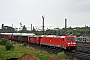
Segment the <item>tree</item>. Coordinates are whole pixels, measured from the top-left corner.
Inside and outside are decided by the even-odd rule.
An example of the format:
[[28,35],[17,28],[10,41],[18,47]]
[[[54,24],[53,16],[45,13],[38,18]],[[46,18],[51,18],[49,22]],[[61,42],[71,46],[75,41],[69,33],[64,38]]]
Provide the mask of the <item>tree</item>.
[[25,24],[22,29],[22,32],[27,32],[27,27],[26,29]]
[[14,48],[13,44],[11,44],[9,40],[4,38],[1,38],[0,40],[0,44],[5,46],[5,49],[8,50],[13,50]]
[[0,40],[0,44],[2,45],[6,45],[6,44],[8,41],[8,39],[2,38]]
[[22,29],[22,30],[27,31],[27,27],[26,29],[25,24]]
[[36,31],[33,25],[33,30],[31,31],[35,32]]

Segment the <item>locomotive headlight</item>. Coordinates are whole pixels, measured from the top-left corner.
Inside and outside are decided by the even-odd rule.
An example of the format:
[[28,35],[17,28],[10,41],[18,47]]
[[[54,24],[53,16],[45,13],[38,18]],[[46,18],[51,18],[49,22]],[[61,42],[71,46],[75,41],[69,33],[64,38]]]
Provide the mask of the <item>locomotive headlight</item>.
[[68,44],[70,44],[69,42]]
[[75,44],[77,43],[72,43]]
[[75,45],[74,44],[74,46],[75,46]]

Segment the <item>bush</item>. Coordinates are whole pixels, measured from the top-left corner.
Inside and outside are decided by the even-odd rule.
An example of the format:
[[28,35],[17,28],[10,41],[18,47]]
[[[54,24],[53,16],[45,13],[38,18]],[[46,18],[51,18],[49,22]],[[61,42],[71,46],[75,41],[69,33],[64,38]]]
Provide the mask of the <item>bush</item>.
[[6,45],[6,44],[9,40],[4,38],[0,38],[0,44],[2,45]]
[[12,44],[16,44],[17,42],[16,41],[12,41]]
[[14,47],[9,40],[4,38],[0,38],[0,44],[5,46],[5,49],[8,50],[13,50],[14,48]]
[[64,52],[61,52],[57,54],[58,57],[63,59],[67,59],[68,58],[65,54]]
[[14,48],[14,46],[12,44],[8,43],[5,45],[6,50],[8,51],[9,50],[13,50]]
[[23,46],[27,46],[28,44],[24,42]]

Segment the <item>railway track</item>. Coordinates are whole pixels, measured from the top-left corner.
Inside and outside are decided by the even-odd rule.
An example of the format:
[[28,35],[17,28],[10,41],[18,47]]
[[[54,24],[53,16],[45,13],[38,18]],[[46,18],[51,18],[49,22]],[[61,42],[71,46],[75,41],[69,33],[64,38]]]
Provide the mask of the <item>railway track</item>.
[[65,52],[65,54],[72,57],[73,58],[77,58],[79,60],[90,60],[90,54],[79,52],[72,53],[70,52]]
[[83,43],[79,42],[77,44],[77,51],[90,54],[90,43],[88,42],[89,43],[81,42]]

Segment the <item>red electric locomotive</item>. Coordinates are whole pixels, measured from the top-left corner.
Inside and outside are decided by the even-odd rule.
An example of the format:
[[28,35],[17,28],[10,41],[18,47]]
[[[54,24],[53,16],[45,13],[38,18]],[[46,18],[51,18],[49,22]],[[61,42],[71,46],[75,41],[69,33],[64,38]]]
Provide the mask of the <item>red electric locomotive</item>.
[[75,49],[76,45],[76,43],[75,36],[45,36],[47,37],[42,37],[41,42],[40,40],[40,44],[45,45],[57,47],[60,47],[66,49],[71,49],[71,50]]

